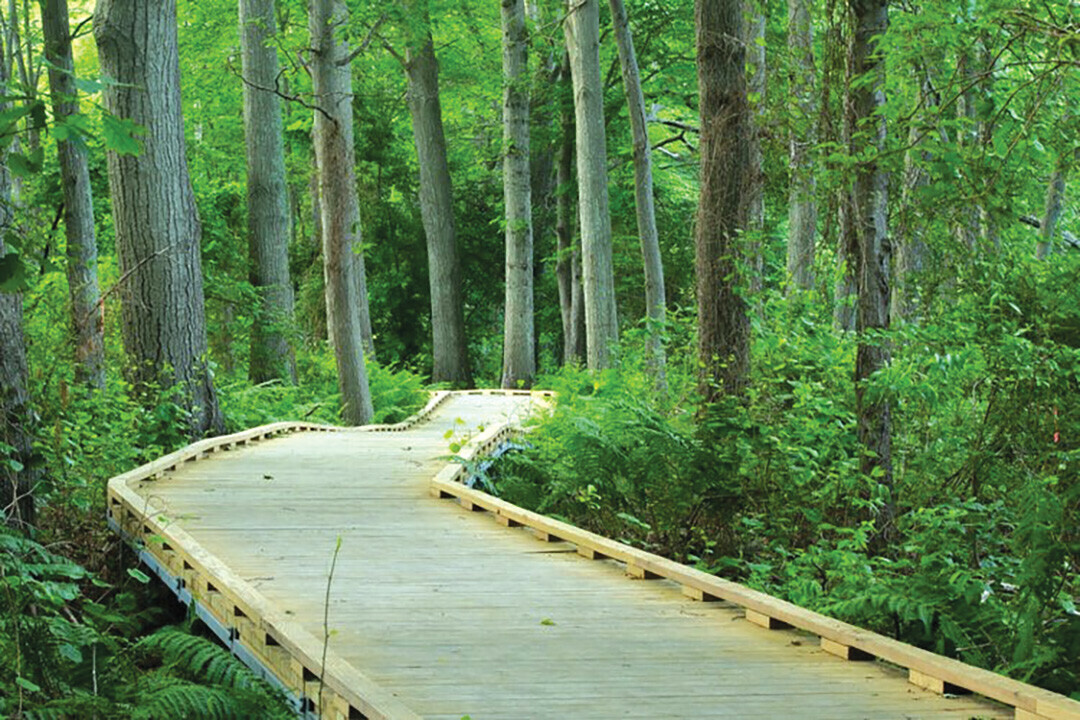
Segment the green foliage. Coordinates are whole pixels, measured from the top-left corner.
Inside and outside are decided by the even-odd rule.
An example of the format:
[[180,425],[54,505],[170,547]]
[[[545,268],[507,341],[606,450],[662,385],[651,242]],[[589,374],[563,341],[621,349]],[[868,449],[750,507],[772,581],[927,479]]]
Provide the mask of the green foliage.
[[[769,294],[755,326],[753,386],[746,403],[721,403],[695,419],[680,408],[694,407],[691,373],[672,375],[671,398],[653,398],[636,349],[622,354],[620,368],[597,376],[568,368],[544,381],[561,392],[554,411],[529,434],[527,451],[508,454],[491,472],[492,489],[507,499],[691,563],[808,607],[941,653],[1070,694],[1079,680],[1073,659],[1080,650],[1080,614],[1076,609],[1080,517],[1076,393],[1080,378],[1080,293],[1073,282],[1080,260],[1068,256],[1049,266],[1016,257],[973,266],[963,291],[935,305],[921,324],[902,326],[888,336],[894,362],[870,380],[867,393],[891,399],[894,409],[894,460],[899,516],[896,544],[880,553],[868,549],[878,511],[886,499],[876,478],[861,475],[851,374],[856,339],[833,330],[827,304]],[[673,357],[693,353],[689,345],[669,347]],[[674,323],[669,335],[693,341]]]
[[229,718],[292,718],[280,695],[263,683],[225,649],[208,640],[174,628],[166,628],[133,643],[126,637],[138,630],[145,616],[134,611],[135,597],[125,590],[101,602],[92,597],[108,598],[110,587],[79,565],[0,525],[0,715],[6,717],[53,718],[94,716],[143,718],[182,717]]

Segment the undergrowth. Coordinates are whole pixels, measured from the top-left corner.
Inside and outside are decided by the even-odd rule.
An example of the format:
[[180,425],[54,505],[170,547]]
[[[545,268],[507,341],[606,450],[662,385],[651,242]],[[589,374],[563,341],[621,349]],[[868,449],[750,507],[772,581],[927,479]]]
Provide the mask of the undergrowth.
[[[745,402],[724,401],[701,412],[695,398],[693,373],[676,363],[666,396],[657,396],[634,357],[596,377],[571,368],[546,378],[543,385],[560,391],[554,410],[535,424],[525,451],[505,455],[490,472],[489,488],[506,499],[755,587],[803,606],[1066,694],[1080,690],[1080,615],[1077,611],[1080,495],[1077,473],[1080,432],[1080,294],[1073,281],[1076,259],[1040,269],[1037,281],[1028,266],[989,265],[977,268],[961,300],[933,309],[934,320],[904,325],[879,340],[893,348],[893,364],[872,378],[867,391],[889,398],[894,410],[895,498],[899,513],[897,541],[883,551],[871,551],[875,517],[890,496],[876,478],[861,475],[852,370],[857,339],[832,329],[827,303],[769,296],[754,328],[752,388]],[[693,343],[668,349],[674,358],[693,356]]]

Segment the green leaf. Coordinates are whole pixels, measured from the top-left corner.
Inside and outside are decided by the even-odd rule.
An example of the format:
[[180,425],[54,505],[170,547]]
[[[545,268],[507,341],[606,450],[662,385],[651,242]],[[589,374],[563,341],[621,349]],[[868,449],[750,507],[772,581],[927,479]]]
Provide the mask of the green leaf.
[[38,148],[28,155],[19,153],[11,153],[7,156],[8,166],[12,174],[20,178],[28,178],[35,175],[41,171],[44,155],[42,146]]
[[137,155],[142,151],[138,139],[145,134],[145,128],[127,119],[122,119],[108,114],[103,117],[103,132],[106,148],[121,155]]
[[16,253],[8,253],[0,259],[0,291],[8,293],[20,292],[28,287],[30,273],[28,268],[20,256]]
[[27,679],[22,677],[16,677],[15,681],[17,685],[21,687],[30,692],[38,692],[42,689],[39,686]]
[[143,584],[147,584],[150,580],[149,576],[141,571],[135,568],[128,568],[127,571],[128,575],[135,579],[137,581]]
[[81,92],[87,94],[94,94],[105,88],[105,84],[97,79],[91,78],[84,78],[76,77],[75,82],[77,89]]

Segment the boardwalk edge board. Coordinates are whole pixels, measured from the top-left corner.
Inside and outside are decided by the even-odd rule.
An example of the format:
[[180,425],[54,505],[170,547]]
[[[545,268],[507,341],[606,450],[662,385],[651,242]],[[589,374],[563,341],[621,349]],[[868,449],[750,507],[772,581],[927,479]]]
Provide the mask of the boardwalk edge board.
[[[109,525],[137,549],[140,557],[186,604],[193,603],[199,616],[220,636],[238,657],[264,677],[272,676],[291,695],[301,716],[351,720],[411,719],[420,717],[394,696],[340,658],[332,649],[326,652],[325,672],[322,665],[324,642],[284,616],[258,592],[219,561],[172,521],[152,497],[143,497],[130,486],[138,482],[151,482],[182,465],[272,437],[299,432],[342,432],[344,428],[303,422],[278,422],[219,437],[201,440],[109,480],[107,516]],[[367,432],[402,432],[424,421],[450,397],[460,392],[436,391],[423,409],[399,423],[371,425],[356,429]],[[491,394],[532,395],[529,391],[464,391],[469,394]]]
[[456,498],[464,509],[489,512],[502,527],[529,527],[541,541],[565,541],[576,546],[578,554],[588,559],[611,559],[625,564],[628,576],[637,579],[665,578],[680,584],[685,595],[695,600],[723,600],[744,608],[747,620],[768,629],[796,628],[819,636],[824,651],[851,661],[880,659],[909,670],[910,683],[938,693],[972,692],[1015,708],[1015,720],[1080,720],[1080,703],[1060,694],[1024,683],[878,634],[820,614],[747,587],[525,509],[464,484],[472,462],[512,438],[525,434],[521,427],[505,424],[485,429],[458,453],[463,463],[448,465],[431,480],[430,492],[436,498]]
[[151,482],[182,465],[277,436],[300,432],[401,432],[422,423],[450,397],[461,394],[510,395],[541,398],[552,394],[526,391],[472,390],[468,391],[437,391],[420,411],[399,423],[370,425],[351,429],[305,422],[277,422],[228,435],[201,440],[111,479],[108,484],[107,518],[109,525],[137,550],[141,561],[148,565],[185,604],[193,603],[197,613],[240,659],[265,678],[269,672],[291,697],[301,717],[337,720],[417,720],[421,717],[396,697],[350,665],[331,649],[326,652],[325,672],[322,663],[324,642],[293,622],[171,520],[151,496],[143,497],[130,486],[139,482]]

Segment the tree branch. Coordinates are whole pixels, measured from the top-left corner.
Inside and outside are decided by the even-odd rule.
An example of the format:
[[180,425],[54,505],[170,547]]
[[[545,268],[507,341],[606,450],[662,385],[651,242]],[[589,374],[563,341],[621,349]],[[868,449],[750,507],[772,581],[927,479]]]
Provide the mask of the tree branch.
[[348,57],[341,60],[337,63],[339,67],[350,63],[357,57],[365,52],[375,38],[381,25],[386,21],[388,17],[387,13],[383,13],[368,30],[368,34],[358,48],[351,53]]
[[238,71],[233,64],[231,56],[227,61],[227,66],[231,72],[239,78],[243,84],[253,89],[265,92],[269,92],[289,102],[295,102],[308,109],[318,112],[324,116],[328,121],[335,122],[334,118],[324,109],[319,106],[306,102],[301,95],[292,95],[282,92],[280,88],[280,80],[285,70],[284,68],[280,69],[275,79],[275,85],[273,88],[261,86],[252,82],[243,76],[242,72]]

